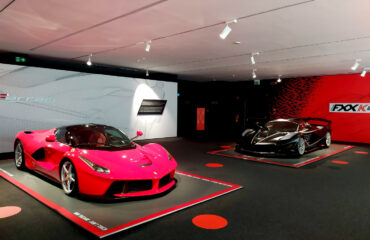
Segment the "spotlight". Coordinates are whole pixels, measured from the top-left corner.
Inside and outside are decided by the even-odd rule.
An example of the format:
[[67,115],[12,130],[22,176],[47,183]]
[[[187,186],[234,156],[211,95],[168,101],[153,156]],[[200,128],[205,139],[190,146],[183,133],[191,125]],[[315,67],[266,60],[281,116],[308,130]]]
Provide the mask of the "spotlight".
[[256,73],[256,69],[253,69],[252,76],[254,80],[256,77],[257,77],[255,71]]
[[229,26],[229,24],[233,23],[237,23],[237,19],[234,19],[231,21],[226,22],[226,25],[222,32],[219,35],[219,37],[222,39],[226,39],[227,35],[228,36],[232,29]]
[[148,42],[147,40],[145,51],[148,52],[149,52],[151,47],[151,42],[152,42],[150,39]]
[[259,55],[259,52],[254,52],[256,53],[252,53],[251,56],[251,62],[253,66],[256,62],[255,61],[255,60],[254,56]]
[[367,73],[367,69],[365,68],[364,68],[361,74],[361,77],[365,77],[366,73]]
[[351,68],[352,70],[356,70],[358,68],[359,64],[359,62],[362,60],[360,59],[356,59],[356,60],[354,64]]
[[92,59],[92,54],[90,54],[87,62],[85,63],[89,66],[93,65],[92,64],[91,57]]
[[282,81],[281,76],[280,74],[277,80],[277,83],[281,83]]

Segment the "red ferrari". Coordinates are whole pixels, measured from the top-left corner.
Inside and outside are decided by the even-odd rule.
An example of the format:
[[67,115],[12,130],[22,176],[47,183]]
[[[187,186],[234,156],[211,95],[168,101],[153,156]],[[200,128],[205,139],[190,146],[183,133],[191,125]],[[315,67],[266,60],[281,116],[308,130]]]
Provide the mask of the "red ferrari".
[[[113,127],[93,124],[67,126],[49,130],[29,131],[18,132],[14,142],[15,156],[15,164],[18,169],[30,169],[61,183],[64,192],[68,195],[74,195],[78,193],[98,197],[122,198],[127,197],[153,195],[167,191],[175,185],[176,181],[174,176],[177,163],[168,151],[158,144],[149,144],[141,146],[133,142],[121,131]],[[137,136],[143,135],[138,131]]]

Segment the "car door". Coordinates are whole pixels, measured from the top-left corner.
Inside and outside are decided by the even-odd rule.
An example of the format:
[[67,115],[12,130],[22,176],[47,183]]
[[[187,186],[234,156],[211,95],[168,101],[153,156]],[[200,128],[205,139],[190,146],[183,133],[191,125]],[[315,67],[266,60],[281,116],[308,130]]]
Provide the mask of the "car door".
[[66,131],[63,129],[57,129],[55,133],[56,141],[51,142],[45,141],[44,145],[43,150],[44,157],[40,159],[36,162],[36,166],[35,170],[36,170],[54,179],[59,181],[60,177],[59,176],[59,164],[63,157],[65,153],[72,148],[66,143],[65,139]]
[[300,132],[302,137],[305,141],[306,145],[306,147],[310,147],[314,140],[313,137],[313,130],[303,121],[302,120],[299,124],[299,132]]

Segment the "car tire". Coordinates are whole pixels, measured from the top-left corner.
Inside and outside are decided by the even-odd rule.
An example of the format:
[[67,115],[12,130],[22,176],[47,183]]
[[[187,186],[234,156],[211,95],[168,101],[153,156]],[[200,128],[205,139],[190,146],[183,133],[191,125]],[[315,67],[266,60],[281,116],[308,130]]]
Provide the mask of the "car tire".
[[14,150],[15,156],[15,164],[17,168],[17,169],[21,170],[25,170],[26,168],[25,163],[24,152],[22,143],[18,140],[17,139]]
[[73,164],[70,160],[65,160],[62,164],[60,170],[60,175],[61,183],[63,190],[65,194],[71,196],[75,196],[78,192],[78,181],[77,174],[75,168]]
[[299,157],[303,155],[304,155],[305,151],[305,142],[303,138],[298,138],[298,141],[296,147],[296,155]]
[[331,144],[331,133],[329,132],[327,132],[325,136],[324,142],[324,146],[325,148],[329,148]]

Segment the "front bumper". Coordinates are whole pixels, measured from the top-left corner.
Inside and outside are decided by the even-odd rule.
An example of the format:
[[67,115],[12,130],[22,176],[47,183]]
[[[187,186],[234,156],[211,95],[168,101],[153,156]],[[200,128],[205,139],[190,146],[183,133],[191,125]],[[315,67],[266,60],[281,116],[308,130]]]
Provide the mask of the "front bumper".
[[292,141],[285,143],[281,144],[281,143],[257,144],[243,144],[241,143],[236,145],[235,151],[240,153],[247,154],[257,155],[270,156],[281,156],[292,155],[296,153],[296,151],[297,141]]
[[156,178],[140,179],[114,179],[107,177],[102,177],[98,175],[92,175],[89,173],[82,171],[78,172],[79,190],[80,194],[87,195],[93,197],[121,198],[136,197],[153,195],[162,193],[172,188],[176,183],[176,181],[174,177],[175,173],[175,169],[164,176]]

